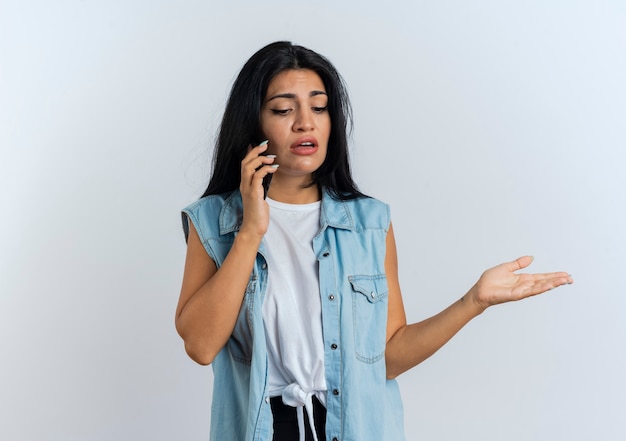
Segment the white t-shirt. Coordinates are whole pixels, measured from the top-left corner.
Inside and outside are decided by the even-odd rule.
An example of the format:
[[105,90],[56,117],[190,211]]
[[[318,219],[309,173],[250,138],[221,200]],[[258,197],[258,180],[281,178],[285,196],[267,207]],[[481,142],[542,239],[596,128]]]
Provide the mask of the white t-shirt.
[[278,202],[267,198],[270,208],[270,222],[265,238],[265,255],[268,266],[268,283],[266,296],[263,305],[263,311],[269,363],[269,396],[282,396],[284,403],[296,407],[312,407],[312,396],[316,395],[322,403],[326,402],[326,389],[323,336],[319,287],[318,262],[313,250],[312,240],[319,231],[321,202],[294,205]]

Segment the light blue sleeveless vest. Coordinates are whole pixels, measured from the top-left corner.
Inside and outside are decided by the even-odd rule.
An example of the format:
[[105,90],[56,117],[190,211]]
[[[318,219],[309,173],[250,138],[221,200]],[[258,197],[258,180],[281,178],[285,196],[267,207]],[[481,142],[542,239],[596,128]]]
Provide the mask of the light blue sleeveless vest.
[[[388,290],[384,267],[385,241],[390,222],[389,206],[370,197],[340,202],[323,192],[321,207],[320,230],[313,240],[313,247],[318,259],[325,353],[325,371],[327,383],[326,441],[404,441],[402,404],[396,380],[386,380],[385,354]],[[216,441],[272,441],[272,415],[267,392],[267,355],[262,310],[268,271],[280,271],[280,268],[267,268],[262,242],[247,288],[237,322],[231,338],[213,361],[214,379],[210,439]],[[220,268],[241,225],[243,208],[239,190],[228,194],[205,197],[184,209],[183,222],[186,235],[188,231],[187,218],[192,221],[207,252]]]

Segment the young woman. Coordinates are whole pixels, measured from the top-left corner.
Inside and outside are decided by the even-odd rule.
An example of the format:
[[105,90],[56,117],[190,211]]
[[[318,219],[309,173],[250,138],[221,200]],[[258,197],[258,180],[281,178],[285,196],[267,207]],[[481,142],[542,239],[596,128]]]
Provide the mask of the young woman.
[[395,241],[387,204],[361,194],[352,179],[348,159],[347,127],[351,116],[348,98],[340,76],[328,60],[311,50],[282,41],[266,46],[250,58],[235,81],[225,111],[215,151],[212,177],[202,198],[182,211],[188,246],[184,275],[175,324],[190,357],[200,364],[213,364],[215,378],[211,425],[211,440],[295,440],[396,441],[404,439],[401,402],[395,377],[431,356],[468,322],[493,304],[517,300],[572,282],[568,273],[516,274],[533,260],[526,256],[487,270],[466,294],[442,312],[422,322],[407,325],[398,279]]

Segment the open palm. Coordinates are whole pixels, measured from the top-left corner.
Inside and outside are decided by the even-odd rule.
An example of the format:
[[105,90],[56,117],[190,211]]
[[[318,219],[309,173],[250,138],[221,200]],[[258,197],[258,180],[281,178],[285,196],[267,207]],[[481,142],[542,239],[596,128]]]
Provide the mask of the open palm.
[[519,300],[542,293],[562,285],[574,283],[571,277],[567,272],[561,272],[530,274],[518,274],[514,273],[529,266],[534,259],[530,256],[523,256],[511,262],[504,263],[489,269],[483,273],[473,289],[474,301],[483,308],[502,303]]

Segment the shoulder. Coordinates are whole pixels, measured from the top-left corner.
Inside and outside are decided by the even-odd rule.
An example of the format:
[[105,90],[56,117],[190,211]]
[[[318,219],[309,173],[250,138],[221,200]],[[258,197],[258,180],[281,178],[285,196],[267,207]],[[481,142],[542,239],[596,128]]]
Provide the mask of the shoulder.
[[186,238],[188,234],[188,221],[192,222],[201,239],[206,239],[206,235],[219,235],[226,228],[239,223],[242,214],[240,193],[237,189],[236,191],[203,197],[193,203],[182,209],[182,221]]
[[325,195],[325,202],[323,206],[326,210],[326,215],[330,218],[334,218],[341,223],[341,220],[349,223],[358,230],[371,229],[381,229],[388,230],[390,222],[390,208],[388,204],[375,198],[364,196],[352,199],[342,200],[333,198],[329,195]]
[[212,212],[216,209],[221,209],[230,199],[235,198],[236,191],[221,194],[205,196],[185,207],[182,211],[189,214],[197,214],[209,211]]
[[367,196],[347,201],[352,212],[354,213],[356,222],[366,228],[380,227],[386,230],[389,228],[390,220],[390,206],[386,203],[380,200]]

